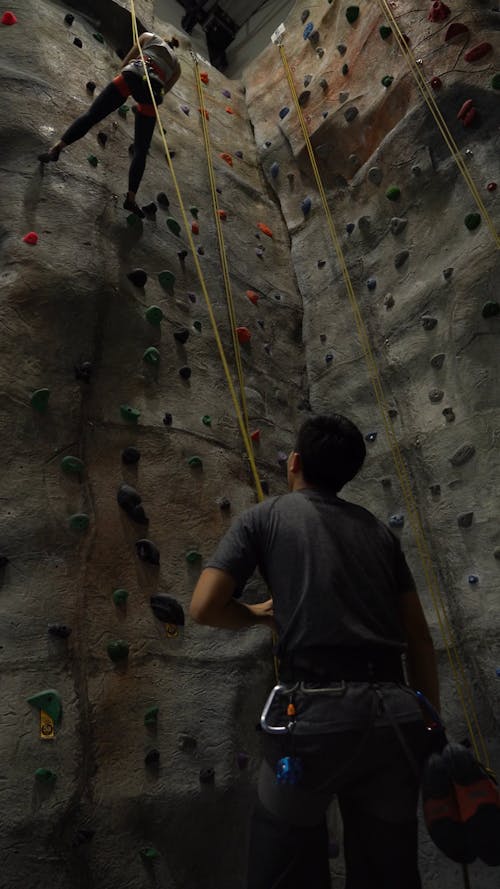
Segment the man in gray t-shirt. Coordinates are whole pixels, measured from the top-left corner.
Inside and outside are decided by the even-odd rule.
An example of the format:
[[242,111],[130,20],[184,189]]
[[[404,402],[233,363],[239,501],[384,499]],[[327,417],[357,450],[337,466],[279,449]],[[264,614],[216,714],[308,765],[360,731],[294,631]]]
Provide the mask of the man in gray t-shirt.
[[[252,819],[247,889],[325,889],[330,885],[325,814],[333,795],[337,795],[343,819],[347,889],[421,889],[417,863],[416,818],[420,766],[426,751],[425,725],[415,695],[404,682],[400,656],[405,652],[411,686],[422,691],[439,711],[439,693],[434,649],[413,579],[396,536],[367,510],[340,498],[337,493],[360,469],[367,452],[361,433],[345,416],[316,416],[304,422],[287,465],[290,494],[268,500],[246,511],[235,521],[202,572],[191,601],[191,617],[203,624],[237,629],[258,624],[274,629],[281,681],[287,692],[275,695],[267,723],[290,729],[278,737],[263,736],[264,758],[259,777],[259,801]],[[257,567],[272,592],[272,599],[254,606],[235,599]],[[283,763],[296,771],[296,784],[283,774]]]

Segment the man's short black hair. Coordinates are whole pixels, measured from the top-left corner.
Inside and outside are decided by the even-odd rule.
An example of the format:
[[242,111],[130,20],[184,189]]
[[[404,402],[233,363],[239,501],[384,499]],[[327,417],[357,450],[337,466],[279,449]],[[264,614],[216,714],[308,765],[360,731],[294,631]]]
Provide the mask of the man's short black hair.
[[308,484],[336,493],[359,472],[366,455],[366,446],[361,432],[351,420],[339,414],[317,415],[306,420],[299,431],[295,450],[300,454],[303,477]]

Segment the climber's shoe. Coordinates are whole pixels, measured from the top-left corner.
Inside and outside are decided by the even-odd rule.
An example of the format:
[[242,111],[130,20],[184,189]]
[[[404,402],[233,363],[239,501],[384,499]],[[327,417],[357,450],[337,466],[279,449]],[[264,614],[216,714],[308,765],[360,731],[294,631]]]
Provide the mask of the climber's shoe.
[[58,161],[61,151],[61,149],[57,147],[53,147],[47,152],[42,153],[38,155],[38,160],[43,164],[54,162]]
[[142,209],[138,206],[136,202],[126,197],[123,204],[123,208],[133,213],[141,219],[145,219],[145,214]]

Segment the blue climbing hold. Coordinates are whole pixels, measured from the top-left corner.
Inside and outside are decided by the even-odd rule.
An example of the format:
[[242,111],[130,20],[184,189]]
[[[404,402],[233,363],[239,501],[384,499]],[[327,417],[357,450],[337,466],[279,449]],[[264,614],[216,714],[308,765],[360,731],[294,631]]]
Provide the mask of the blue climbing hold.
[[280,110],[279,115],[280,119],[282,119],[282,120],[288,115],[290,110],[289,107],[285,106]]
[[399,528],[404,527],[404,516],[401,514],[394,514],[389,519],[389,523],[390,527]]
[[366,283],[369,291],[373,291],[376,289],[377,283],[376,279],[374,278],[369,278]]
[[306,197],[303,201],[301,207],[304,216],[307,216],[311,209],[312,203],[312,202],[310,197]]
[[304,40],[308,40],[310,36],[314,29],[314,26],[312,22],[309,22],[304,30],[303,35]]
[[473,585],[478,583],[479,579],[480,578],[476,575],[472,574],[470,576],[469,574],[468,580],[469,584]]
[[376,440],[377,436],[377,432],[371,432],[365,435],[365,440],[368,442],[373,442]]
[[270,168],[270,174],[272,178],[277,178],[280,168],[278,162],[273,162],[273,163]]

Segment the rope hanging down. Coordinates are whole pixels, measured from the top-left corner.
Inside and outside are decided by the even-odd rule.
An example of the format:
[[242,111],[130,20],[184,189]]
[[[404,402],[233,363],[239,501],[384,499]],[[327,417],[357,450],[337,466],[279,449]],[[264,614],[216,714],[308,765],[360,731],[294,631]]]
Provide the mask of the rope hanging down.
[[[295,106],[329,229],[353,312],[360,341],[368,368],[369,375],[380,410],[384,427],[405,501],[411,525],[422,564],[427,585],[436,614],[464,716],[476,757],[489,767],[489,756],[477,717],[470,688],[456,644],[432,563],[431,556],[411,486],[408,472],[404,463],[396,436],[389,420],[387,405],[381,379],[366,327],[363,320],[340,242],[331,213],[308,131],[283,44],[277,41],[281,58]],[[482,752],[481,758],[476,733]]]
[[381,9],[391,23],[392,28],[401,50],[407,61],[418,88],[426,103],[457,166],[465,181],[480,212],[484,216],[497,248],[500,248],[500,236],[491,217],[486,208],[476,185],[461,154],[460,150],[438,106],[431,90],[417,63],[414,55],[406,41],[387,0],[378,0]]

